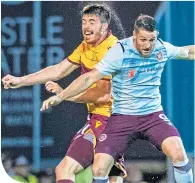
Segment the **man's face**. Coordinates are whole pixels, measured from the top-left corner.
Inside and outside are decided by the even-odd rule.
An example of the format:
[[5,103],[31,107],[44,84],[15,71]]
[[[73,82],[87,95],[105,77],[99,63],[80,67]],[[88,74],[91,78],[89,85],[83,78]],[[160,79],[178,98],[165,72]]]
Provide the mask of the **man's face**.
[[158,34],[158,32],[156,31],[151,32],[141,29],[139,30],[137,31],[139,32],[135,32],[135,30],[133,34],[134,40],[134,45],[135,47],[138,51],[143,57],[147,57],[150,56],[150,55],[154,48],[157,40]]
[[82,20],[82,31],[83,37],[87,44],[95,44],[99,41],[102,36],[102,29],[103,25],[100,20],[100,17],[96,16],[98,15],[90,14],[85,14],[87,15],[83,15]]

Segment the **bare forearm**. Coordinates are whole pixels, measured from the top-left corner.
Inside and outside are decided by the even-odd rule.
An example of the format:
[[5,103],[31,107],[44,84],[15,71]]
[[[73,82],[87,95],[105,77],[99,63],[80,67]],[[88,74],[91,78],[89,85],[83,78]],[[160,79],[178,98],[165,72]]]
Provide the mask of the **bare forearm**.
[[109,101],[111,97],[111,95],[112,94],[108,93],[101,92],[100,88],[98,91],[97,88],[91,88],[89,89],[85,92],[83,92],[73,97],[68,98],[65,100],[70,101],[71,101],[79,103],[105,103],[109,102]]
[[88,103],[84,101],[79,99],[78,98],[83,95],[84,92],[83,92],[79,94],[78,95],[67,98],[64,100],[78,103]]
[[46,67],[48,68],[43,69],[38,72],[22,77],[18,78],[20,79],[20,86],[27,86],[37,84],[45,83],[50,80],[55,81],[67,76],[68,75],[73,71],[78,68],[78,66],[71,63],[66,60],[68,59],[64,59],[63,61],[58,64],[52,66]]
[[[100,81],[97,80],[101,80],[104,76],[98,70],[94,69],[93,70],[83,75],[82,75],[71,83],[68,87],[59,94],[52,97],[51,97],[45,101],[44,101],[42,106],[40,110],[42,111],[47,109],[51,106],[54,106],[59,104],[64,100],[65,100],[74,96],[76,96],[83,92],[87,90],[90,86],[98,81],[98,86],[100,85]],[[110,88],[109,85],[108,88]],[[110,81],[109,82],[110,84]]]
[[88,75],[85,74],[85,75],[80,76],[79,78],[74,81],[64,90],[59,94],[58,95],[60,98],[64,100],[69,99],[72,97],[76,96],[85,91],[94,83],[93,81],[89,79]]
[[38,72],[24,76],[19,78],[20,80],[21,86],[28,86],[36,84],[41,84],[51,80],[56,80],[60,79],[56,72],[55,66],[51,66],[46,68]]

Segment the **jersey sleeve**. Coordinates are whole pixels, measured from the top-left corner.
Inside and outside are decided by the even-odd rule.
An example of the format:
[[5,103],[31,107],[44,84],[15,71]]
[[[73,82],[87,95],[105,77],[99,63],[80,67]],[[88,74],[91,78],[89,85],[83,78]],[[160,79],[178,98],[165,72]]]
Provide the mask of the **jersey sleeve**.
[[117,44],[113,46],[113,47],[109,49],[105,56],[95,67],[101,74],[105,76],[109,76],[116,72],[116,71],[120,70],[122,64],[123,56],[123,50],[120,44],[118,42]]
[[72,54],[67,57],[69,58],[67,58],[69,62],[74,63],[72,64],[80,65],[81,61],[81,57],[80,46],[82,45],[79,45],[73,52]]
[[179,48],[175,46],[174,46],[171,44],[167,42],[163,42],[165,47],[167,51],[168,58],[171,60],[171,59],[175,59],[179,53]]

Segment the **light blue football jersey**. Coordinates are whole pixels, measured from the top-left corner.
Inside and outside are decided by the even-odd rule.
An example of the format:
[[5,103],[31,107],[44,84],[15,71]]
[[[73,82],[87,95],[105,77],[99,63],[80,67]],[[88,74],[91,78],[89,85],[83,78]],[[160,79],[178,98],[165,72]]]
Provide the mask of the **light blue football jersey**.
[[112,95],[114,99],[113,105],[113,109],[112,113],[115,113],[129,115],[140,115],[147,114],[163,110],[162,109],[161,100],[161,96],[159,90],[161,83],[161,77],[165,64],[167,60],[174,59],[178,55],[179,51],[178,47],[176,47],[167,42],[164,42],[158,39],[154,49],[149,58],[142,57],[139,53],[134,47],[133,42],[133,37],[129,37],[129,38],[121,40],[114,46],[109,50],[105,56],[95,67],[101,74],[106,75],[112,75]]

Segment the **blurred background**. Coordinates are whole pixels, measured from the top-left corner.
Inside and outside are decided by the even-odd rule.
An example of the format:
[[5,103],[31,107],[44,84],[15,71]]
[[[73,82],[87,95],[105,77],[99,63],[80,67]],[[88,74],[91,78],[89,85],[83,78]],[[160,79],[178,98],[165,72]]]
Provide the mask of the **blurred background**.
[[[45,183],[54,182],[55,178],[54,171],[55,167],[64,156],[73,136],[86,122],[87,111],[85,105],[69,102],[65,102],[44,112],[40,113],[40,108],[42,101],[48,98],[51,94],[47,92],[43,85],[37,85],[33,87],[26,87],[15,90],[1,90],[1,156],[4,168],[8,174],[12,177],[16,176],[18,171],[26,175],[30,174],[36,182]],[[79,44],[82,40],[81,27],[81,18],[80,13],[83,7],[90,2],[82,1],[75,2],[53,1],[33,1],[29,2],[21,1],[1,1],[1,77],[7,74],[11,74],[17,76],[21,76],[35,72],[47,66],[58,63],[70,54]],[[104,3],[107,3],[115,13],[111,26],[112,32],[120,39],[131,36],[135,19],[140,14],[147,14],[156,18],[159,24],[160,38],[177,46],[190,45],[194,44],[194,2],[168,2],[152,1],[126,2],[108,1]],[[182,137],[186,149],[190,158],[193,160],[194,154],[194,62],[181,60],[168,62],[163,74],[161,90],[164,109],[168,117],[178,129]],[[132,146],[127,149],[125,157],[126,165],[128,172],[128,176],[125,181],[128,183],[144,181],[150,183],[174,183],[174,180],[170,163],[161,152],[157,151],[153,146],[145,141],[137,140]],[[62,86],[66,88],[81,72],[77,70],[68,77],[57,82]]]

